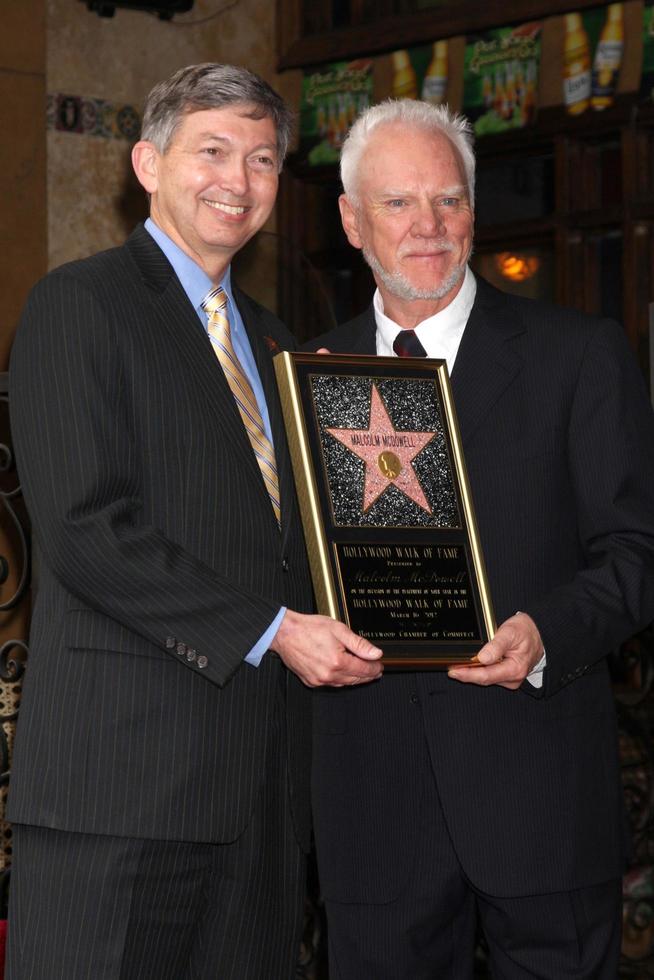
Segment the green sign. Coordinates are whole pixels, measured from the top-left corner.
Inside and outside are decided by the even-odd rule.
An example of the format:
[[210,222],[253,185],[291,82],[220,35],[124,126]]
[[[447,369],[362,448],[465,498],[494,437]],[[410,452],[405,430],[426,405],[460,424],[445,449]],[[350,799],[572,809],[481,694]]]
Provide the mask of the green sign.
[[339,62],[326,66],[320,70],[305,74],[302,85],[300,116],[300,152],[312,165],[337,163],[340,157],[340,149],[350,127],[359,114],[372,103],[373,82],[371,60],[358,60],[354,62]]
[[500,132],[529,125],[534,122],[536,112],[541,43],[541,23],[529,23],[516,27],[508,27],[491,30],[469,38],[465,47],[463,113],[473,122],[476,135]]
[[643,62],[640,91],[641,96],[654,101],[654,5],[648,4],[644,6],[643,15]]

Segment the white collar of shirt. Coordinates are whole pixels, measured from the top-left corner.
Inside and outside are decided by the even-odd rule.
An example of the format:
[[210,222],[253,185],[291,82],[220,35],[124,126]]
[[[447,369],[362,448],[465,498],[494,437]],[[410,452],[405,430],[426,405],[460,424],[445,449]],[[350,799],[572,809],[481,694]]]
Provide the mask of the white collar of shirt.
[[[428,357],[441,358],[447,361],[448,372],[451,374],[464,330],[476,296],[476,280],[468,265],[461,288],[453,300],[444,309],[420,322],[415,329],[415,333],[426,351]],[[376,324],[376,353],[381,356],[394,356],[393,343],[401,328],[384,313],[382,295],[376,290],[373,299],[373,305]]]
[[[183,288],[205,327],[206,327],[206,315],[202,309],[202,301],[210,290],[214,288],[214,284],[204,270],[171,239],[152,219],[148,218],[145,222],[144,227],[153,238],[162,250],[171,264]],[[227,294],[231,310],[236,309],[231,288],[231,266],[228,267],[220,284]]]

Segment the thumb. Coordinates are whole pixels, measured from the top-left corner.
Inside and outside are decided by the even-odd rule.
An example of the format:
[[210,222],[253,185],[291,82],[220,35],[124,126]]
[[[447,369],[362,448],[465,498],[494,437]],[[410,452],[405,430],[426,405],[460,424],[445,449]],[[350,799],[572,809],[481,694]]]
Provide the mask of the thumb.
[[511,626],[502,625],[495,635],[478,653],[478,659],[480,663],[487,665],[495,662],[499,659],[502,659],[511,648],[515,637],[515,632]]
[[355,633],[343,625],[344,632],[339,638],[348,651],[358,657],[368,660],[375,660],[380,659],[383,655],[383,651],[361,636]]

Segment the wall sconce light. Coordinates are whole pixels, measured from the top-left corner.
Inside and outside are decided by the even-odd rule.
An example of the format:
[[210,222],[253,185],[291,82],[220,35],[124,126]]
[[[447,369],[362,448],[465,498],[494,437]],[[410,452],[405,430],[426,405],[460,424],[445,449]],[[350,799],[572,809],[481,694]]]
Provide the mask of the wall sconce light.
[[540,266],[540,261],[535,255],[523,255],[518,253],[508,252],[503,252],[495,254],[495,264],[500,274],[505,278],[514,282],[522,282],[533,277],[537,272]]

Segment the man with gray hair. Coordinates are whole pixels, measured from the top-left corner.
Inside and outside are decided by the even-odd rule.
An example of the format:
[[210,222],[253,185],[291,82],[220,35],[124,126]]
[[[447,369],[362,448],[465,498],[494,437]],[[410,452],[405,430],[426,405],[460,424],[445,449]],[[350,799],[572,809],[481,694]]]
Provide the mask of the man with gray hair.
[[479,666],[460,666],[445,672],[385,672],[378,684],[315,695],[314,815],[321,884],[328,911],[331,980],[471,980],[476,929],[485,934],[492,976],[506,980],[616,980],[620,948],[621,882],[625,849],[614,708],[606,658],[615,646],[654,618],[654,423],[644,384],[620,327],[610,321],[503,294],[472,274],[468,264],[473,242],[474,159],[468,123],[447,109],[409,100],[373,106],[356,121],[343,147],[341,216],[348,239],[368,260],[378,289],[367,312],[313,342],[335,353],[438,357],[447,360],[498,628],[494,638],[478,653]]
[[153,89],[146,104],[142,138],[133,149],[133,167],[150,200],[150,217],[123,246],[55,270],[33,289],[17,333],[10,374],[13,437],[26,500],[42,555],[30,653],[16,743],[9,808],[14,837],[7,977],[14,980],[290,980],[298,954],[304,884],[304,857],[309,845],[309,686],[363,683],[379,675],[379,651],[333,620],[313,615],[309,577],[271,355],[293,343],[283,325],[231,282],[230,261],[270,216],[289,135],[290,111],[266,82],[241,67],[207,64],[187,67]]

